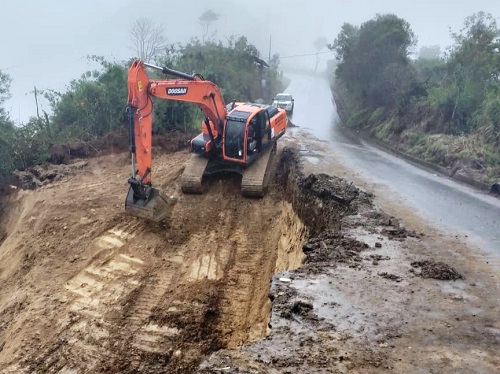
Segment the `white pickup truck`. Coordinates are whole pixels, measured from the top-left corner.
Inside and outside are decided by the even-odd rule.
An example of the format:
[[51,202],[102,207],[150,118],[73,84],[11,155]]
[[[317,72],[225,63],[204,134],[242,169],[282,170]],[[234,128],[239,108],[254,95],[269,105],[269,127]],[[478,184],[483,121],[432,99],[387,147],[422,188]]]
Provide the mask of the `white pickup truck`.
[[291,94],[283,93],[279,93],[273,100],[273,106],[279,108],[283,109],[289,114],[293,114],[294,106],[294,100]]

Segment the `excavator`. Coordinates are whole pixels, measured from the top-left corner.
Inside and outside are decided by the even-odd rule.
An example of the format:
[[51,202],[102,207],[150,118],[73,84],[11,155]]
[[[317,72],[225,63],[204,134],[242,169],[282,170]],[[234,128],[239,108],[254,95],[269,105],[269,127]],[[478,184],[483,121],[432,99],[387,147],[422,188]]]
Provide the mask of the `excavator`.
[[[190,158],[181,176],[181,190],[185,193],[203,193],[203,178],[219,172],[236,172],[242,175],[241,191],[243,196],[260,197],[264,195],[269,174],[269,167],[276,152],[276,141],[285,134],[288,119],[284,110],[267,105],[234,101],[226,105],[222,95],[216,84],[203,78],[200,74],[189,74],[177,71],[167,67],[160,67],[136,59],[129,68],[127,82],[128,88],[127,111],[129,130],[130,151],[132,160],[132,174],[128,181],[130,186],[125,203],[125,209],[130,215],[158,222],[164,219],[168,212],[168,201],[152,183],[152,120],[153,108],[152,97],[194,103],[200,107],[205,117],[201,124],[202,132],[189,142]],[[157,70],[170,77],[162,80],[154,80],[149,78],[146,68]]]

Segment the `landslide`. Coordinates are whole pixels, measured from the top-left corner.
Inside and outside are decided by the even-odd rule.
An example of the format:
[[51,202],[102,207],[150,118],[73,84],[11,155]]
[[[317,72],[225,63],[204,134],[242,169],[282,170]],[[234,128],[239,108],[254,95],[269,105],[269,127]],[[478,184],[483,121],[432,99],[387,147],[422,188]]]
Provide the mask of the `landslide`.
[[260,339],[268,334],[271,303],[268,295],[271,276],[277,271],[297,268],[303,261],[302,244],[309,233],[283,194],[287,192],[275,185],[266,197],[260,200],[243,199],[240,195],[240,178],[228,175],[209,181],[210,187],[205,195],[184,195],[180,193],[180,176],[188,156],[187,152],[175,152],[155,157],[154,184],[173,200],[167,220],[156,224],[125,215],[123,209],[130,166],[128,154],[113,154],[87,160],[83,165],[32,190],[19,190],[8,197],[4,203],[0,247],[0,373],[81,373],[85,372],[156,373],[188,373],[194,371],[203,357],[221,348],[238,346],[245,342]]
[[[272,314],[270,322],[271,332],[265,339],[245,344],[237,350],[221,349],[204,360],[197,372],[201,374],[232,373],[403,373],[426,372],[444,373],[493,372],[499,367],[498,352],[498,298],[484,296],[498,294],[497,274],[488,270],[493,259],[474,253],[472,248],[438,234],[427,226],[411,225],[414,230],[405,228],[408,223],[386,213],[374,204],[374,196],[355,187],[344,179],[324,174],[333,170],[328,162],[310,163],[301,155],[309,155],[309,149],[321,149],[316,144],[308,149],[300,141],[296,151],[284,150],[278,173],[286,192],[285,197],[308,226],[310,234],[302,249],[307,257],[303,266],[276,274],[271,282]],[[302,170],[317,173],[304,177]]]

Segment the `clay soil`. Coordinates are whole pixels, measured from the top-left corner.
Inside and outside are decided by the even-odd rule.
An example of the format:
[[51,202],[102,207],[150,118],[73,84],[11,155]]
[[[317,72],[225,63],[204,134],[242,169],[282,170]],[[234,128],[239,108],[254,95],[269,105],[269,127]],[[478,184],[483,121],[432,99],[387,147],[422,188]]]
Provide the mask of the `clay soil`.
[[207,181],[207,192],[202,195],[183,195],[180,191],[180,176],[189,155],[185,152],[164,153],[156,157],[154,181],[169,199],[170,214],[162,223],[153,223],[128,216],[123,211],[130,162],[127,153],[105,155],[57,168],[32,190],[17,189],[3,202],[0,235],[0,373],[259,373],[426,372],[444,373],[495,372],[500,366],[500,318],[498,270],[493,260],[429,227],[399,206],[387,204],[390,214],[384,213],[369,188],[356,188],[346,171],[335,165],[320,170],[303,162],[303,142],[320,147],[309,140],[289,137],[281,153],[268,195],[260,200],[242,198],[239,193],[241,177],[226,174]]

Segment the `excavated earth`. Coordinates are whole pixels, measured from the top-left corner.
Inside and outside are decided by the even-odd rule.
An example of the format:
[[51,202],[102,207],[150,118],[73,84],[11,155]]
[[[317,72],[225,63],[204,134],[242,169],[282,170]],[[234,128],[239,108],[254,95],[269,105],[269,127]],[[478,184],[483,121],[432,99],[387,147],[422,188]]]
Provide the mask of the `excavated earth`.
[[[478,258],[459,258],[462,248],[415,221],[412,230],[374,205],[375,196],[356,187],[350,181],[316,171],[304,174],[304,145],[292,137],[285,141],[292,146],[281,150],[269,193],[262,199],[247,199],[240,196],[241,177],[226,174],[209,180],[205,195],[183,195],[180,191],[180,176],[189,155],[184,151],[156,156],[154,182],[169,198],[169,216],[158,224],[127,216],[122,209],[130,170],[128,154],[109,155],[35,173],[35,190],[16,189],[1,203],[0,256],[0,373],[239,373],[450,372],[494,372],[499,368],[500,335],[498,274]],[[30,176],[22,176],[29,185]]]
[[[33,172],[33,184],[28,175],[23,175],[23,184],[40,186],[34,190],[18,190],[4,203],[0,252],[0,373],[58,373],[109,372],[124,373],[193,372],[204,355],[225,347],[237,347],[244,342],[263,338],[268,334],[271,302],[268,296],[270,280],[275,271],[301,266],[304,255],[301,248],[308,230],[294,212],[291,203],[284,201],[277,191],[260,200],[243,199],[240,195],[240,178],[228,174],[209,182],[208,194],[200,195],[181,195],[179,184],[183,166],[189,156],[185,151],[162,156],[155,160],[157,186],[170,198],[169,218],[156,224],[124,215],[123,207],[129,163],[128,154],[112,155],[77,163],[76,167],[49,167],[49,172]],[[40,183],[40,175],[52,174],[53,183]]]

